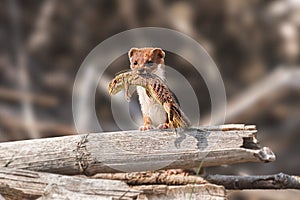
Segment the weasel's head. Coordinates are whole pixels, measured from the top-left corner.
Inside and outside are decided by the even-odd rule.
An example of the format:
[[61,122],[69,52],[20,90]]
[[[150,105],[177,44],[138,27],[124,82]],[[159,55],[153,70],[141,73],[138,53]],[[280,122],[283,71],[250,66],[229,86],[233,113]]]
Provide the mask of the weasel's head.
[[164,62],[165,52],[160,48],[131,48],[128,54],[130,62],[130,66],[132,70],[144,70],[151,73],[155,73],[158,69],[164,67]]

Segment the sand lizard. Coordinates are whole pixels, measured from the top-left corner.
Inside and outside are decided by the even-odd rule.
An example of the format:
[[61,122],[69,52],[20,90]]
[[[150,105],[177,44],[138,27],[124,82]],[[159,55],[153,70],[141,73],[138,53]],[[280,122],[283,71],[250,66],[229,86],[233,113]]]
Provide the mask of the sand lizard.
[[163,82],[161,78],[156,75],[152,73],[145,72],[145,71],[141,72],[137,70],[128,72],[122,73],[116,76],[109,84],[109,94],[113,95],[117,93],[123,89],[125,89],[126,97],[129,101],[130,96],[129,91],[129,85],[136,86],[140,86],[146,89],[148,95],[153,97],[160,105],[162,105],[167,114],[166,128],[186,128],[190,126],[190,121],[182,111],[173,94],[164,82]]

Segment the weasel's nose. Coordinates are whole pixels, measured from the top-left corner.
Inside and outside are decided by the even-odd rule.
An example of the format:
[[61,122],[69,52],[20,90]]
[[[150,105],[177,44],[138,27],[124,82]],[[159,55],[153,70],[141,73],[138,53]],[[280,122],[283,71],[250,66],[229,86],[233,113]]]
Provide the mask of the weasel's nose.
[[146,67],[146,65],[140,65],[136,68],[139,70],[144,70]]
[[140,68],[144,68],[146,65],[146,63],[139,63],[138,67]]

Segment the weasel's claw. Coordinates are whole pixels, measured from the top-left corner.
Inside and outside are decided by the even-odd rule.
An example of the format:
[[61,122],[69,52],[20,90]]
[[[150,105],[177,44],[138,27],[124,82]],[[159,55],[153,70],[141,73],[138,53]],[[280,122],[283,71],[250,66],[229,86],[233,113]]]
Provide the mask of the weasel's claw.
[[165,123],[161,124],[156,128],[161,129],[166,129],[170,128],[170,125],[168,123]]
[[139,127],[140,132],[141,131],[144,131],[153,129],[154,128],[150,125],[146,125]]

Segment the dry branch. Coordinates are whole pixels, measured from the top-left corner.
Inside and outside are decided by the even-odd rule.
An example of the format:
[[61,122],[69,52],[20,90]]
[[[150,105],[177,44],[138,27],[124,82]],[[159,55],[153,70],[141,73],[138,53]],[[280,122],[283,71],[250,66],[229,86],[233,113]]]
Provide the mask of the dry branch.
[[253,126],[234,125],[216,127],[205,127],[193,128],[186,130],[155,130],[143,132],[137,131],[130,131],[88,134],[22,141],[3,143],[0,146],[0,165],[22,169],[27,169],[38,171],[53,172],[63,174],[77,174],[84,173],[90,175],[98,173],[104,173],[124,171],[129,172],[146,171],[160,169],[187,169],[198,167],[200,162],[204,161],[203,166],[215,166],[223,164],[228,164],[246,162],[266,162],[275,160],[275,155],[267,148],[258,148],[255,136],[256,131]]
[[93,176],[93,178],[107,179],[114,180],[118,180],[125,181],[127,184],[132,185],[144,185],[155,184],[176,185],[199,184],[204,184],[208,182],[201,177],[195,176],[187,176],[183,174],[175,174],[169,175],[164,171],[160,171],[162,172],[146,172],[124,173],[100,173]]
[[206,179],[210,182],[214,184],[222,185],[227,189],[239,189],[237,190],[244,189],[300,189],[300,177],[288,175],[283,173],[279,173],[279,174],[272,175],[250,176],[240,176],[218,175],[208,175]]
[[115,180],[106,180],[82,178],[71,176],[67,176],[23,170],[6,168],[0,168],[0,193],[7,199],[35,199],[39,197],[43,197],[43,199],[65,199],[66,195],[70,199],[109,199],[113,198],[120,199],[135,199],[142,192],[131,188],[123,182]]

